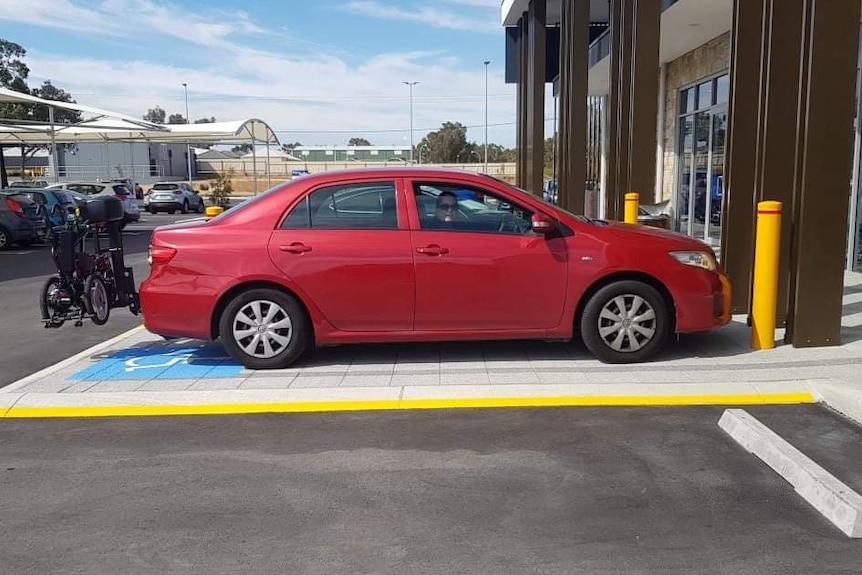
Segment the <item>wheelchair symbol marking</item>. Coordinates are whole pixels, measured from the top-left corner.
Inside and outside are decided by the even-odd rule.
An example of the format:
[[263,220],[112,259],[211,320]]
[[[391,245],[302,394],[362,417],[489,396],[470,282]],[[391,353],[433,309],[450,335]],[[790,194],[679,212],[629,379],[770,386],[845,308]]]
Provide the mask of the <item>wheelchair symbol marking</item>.
[[[149,369],[163,369],[172,367],[178,364],[189,365],[193,365],[196,350],[181,349],[172,352],[161,354],[157,356],[139,356],[130,358],[124,362],[126,374],[140,370]],[[153,363],[141,364],[140,361],[148,359],[157,359],[159,358],[163,359],[162,363]],[[207,357],[207,361],[218,361],[231,359],[224,355],[223,357]]]

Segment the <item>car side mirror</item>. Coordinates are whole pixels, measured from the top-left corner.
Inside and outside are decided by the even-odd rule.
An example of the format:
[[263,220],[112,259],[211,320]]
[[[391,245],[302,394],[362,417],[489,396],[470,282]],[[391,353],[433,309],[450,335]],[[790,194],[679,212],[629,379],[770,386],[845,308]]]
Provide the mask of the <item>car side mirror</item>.
[[545,214],[537,213],[532,215],[532,230],[534,233],[544,235],[553,232],[556,228],[556,222]]

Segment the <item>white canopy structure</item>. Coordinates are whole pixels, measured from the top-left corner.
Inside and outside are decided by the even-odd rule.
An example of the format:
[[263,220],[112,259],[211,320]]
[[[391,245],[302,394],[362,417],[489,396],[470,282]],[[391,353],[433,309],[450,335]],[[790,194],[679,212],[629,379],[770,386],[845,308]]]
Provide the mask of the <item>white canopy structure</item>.
[[[6,123],[0,117],[0,144],[52,144],[52,162],[56,166],[55,143],[101,142],[196,143],[220,143],[227,144],[250,143],[254,152],[256,143],[265,144],[267,149],[267,174],[269,174],[269,145],[279,145],[278,138],[270,126],[260,119],[253,118],[241,120],[194,124],[157,124],[122,114],[81,105],[43,99],[0,87],[0,103],[16,103],[41,104],[49,107],[51,122],[47,124],[16,124],[13,119]],[[73,110],[93,116],[91,119],[73,124],[54,124],[53,119],[53,108]],[[255,169],[255,189],[257,188]]]

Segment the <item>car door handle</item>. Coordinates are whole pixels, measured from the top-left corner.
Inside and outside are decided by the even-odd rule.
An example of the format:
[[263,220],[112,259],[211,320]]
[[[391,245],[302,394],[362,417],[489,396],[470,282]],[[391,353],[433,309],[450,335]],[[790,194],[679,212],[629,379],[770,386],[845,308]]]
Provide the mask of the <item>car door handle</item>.
[[312,250],[312,247],[301,243],[296,243],[288,245],[283,245],[279,247],[280,251],[291,253],[298,254],[309,252]]
[[449,253],[448,248],[443,247],[435,245],[429,245],[429,246],[417,248],[417,252],[419,253],[431,256],[436,256],[443,255]]

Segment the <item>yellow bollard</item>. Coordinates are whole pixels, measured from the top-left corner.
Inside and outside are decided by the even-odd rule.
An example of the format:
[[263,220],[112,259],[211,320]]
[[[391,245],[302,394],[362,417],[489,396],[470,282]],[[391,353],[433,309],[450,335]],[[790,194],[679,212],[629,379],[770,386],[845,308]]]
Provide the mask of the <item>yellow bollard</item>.
[[624,222],[630,224],[637,224],[638,220],[639,202],[639,194],[636,192],[625,193]]
[[777,309],[782,203],[775,201],[758,202],[752,306],[752,347],[759,350],[775,348],[775,332]]
[[205,214],[207,218],[211,218],[216,216],[220,214],[224,211],[224,208],[220,206],[210,206],[206,208]]

